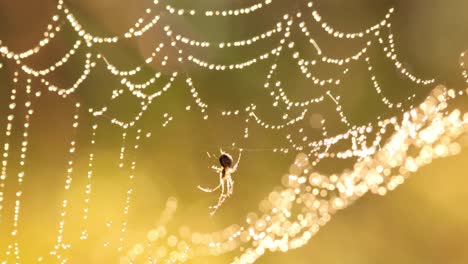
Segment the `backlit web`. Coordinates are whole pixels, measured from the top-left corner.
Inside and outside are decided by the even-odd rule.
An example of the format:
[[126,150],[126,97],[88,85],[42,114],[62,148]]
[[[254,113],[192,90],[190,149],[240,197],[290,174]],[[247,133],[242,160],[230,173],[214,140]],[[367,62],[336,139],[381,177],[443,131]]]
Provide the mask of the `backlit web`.
[[[323,17],[314,2],[269,0],[237,4],[234,8],[203,9],[203,4],[155,0],[127,31],[111,36],[101,33],[71,7],[59,0],[41,41],[25,51],[17,52],[14,46],[0,41],[2,74],[10,83],[2,92],[6,99],[3,120],[0,192],[1,263],[71,263],[78,252],[92,247],[96,251],[102,250],[123,263],[177,263],[206,256],[230,255],[232,263],[252,263],[270,251],[286,251],[304,246],[329,220],[334,213],[345,208],[368,192],[383,195],[401,185],[413,173],[433,160],[462,152],[458,140],[468,129],[468,115],[462,107],[468,90],[447,88],[433,78],[417,76],[399,57],[392,27],[392,18],[397,10],[390,8],[370,26],[355,32],[344,32]],[[213,119],[232,129],[228,134],[218,134],[214,143],[204,147],[193,141],[199,155],[222,148],[237,156],[242,148],[245,161],[257,153],[277,153],[296,157],[286,176],[276,178],[281,185],[258,202],[258,210],[246,213],[243,220],[215,231],[203,232],[191,228],[189,219],[176,219],[177,198],[151,197],[147,199],[168,199],[156,225],[145,226],[145,234],[134,234],[129,231],[130,220],[140,213],[134,206],[139,175],[138,164],[149,160],[139,152],[154,141],[164,141],[164,133],[153,127],[166,128],[179,122],[176,113],[184,120],[188,118],[203,127]],[[45,214],[54,214],[55,218],[46,241],[48,248],[37,253],[23,244],[42,224],[25,219],[22,210],[34,208],[34,199],[29,196],[27,182],[43,176],[32,169],[30,156],[55,147],[31,143],[37,111],[58,98],[63,111],[38,111],[52,119],[66,118],[67,122],[54,121],[50,126],[68,126],[66,138],[57,139],[66,149],[66,155],[60,154],[63,172],[60,193]],[[226,21],[258,21],[263,31],[244,32],[243,37],[235,39],[225,32],[216,32],[216,26],[226,28]],[[351,107],[358,96],[378,102],[383,110],[372,114],[370,120],[357,120],[351,116],[360,113]],[[34,58],[44,53],[57,53],[51,47],[62,34],[67,34],[68,46],[54,62],[36,68]],[[99,206],[107,199],[106,184],[115,185],[113,197],[120,197],[110,217],[100,217]],[[405,89],[388,89],[382,84],[387,68],[396,73]],[[345,84],[356,75],[364,80],[362,84],[371,89],[354,95]],[[204,37],[203,28],[183,27],[180,21],[196,24],[198,20],[210,21],[206,31],[213,31],[217,39]],[[468,83],[468,54],[460,53],[459,68],[464,85]],[[135,40],[145,53],[141,60],[122,51]],[[341,56],[330,55],[326,44],[321,44],[322,37],[341,44]],[[65,85],[60,71],[72,67],[77,73],[74,81]],[[100,143],[115,146],[114,153],[97,153]],[[245,104],[235,100],[241,92],[250,98]],[[222,81],[215,85],[204,85],[203,78]],[[336,171],[320,170],[330,164],[339,164]],[[260,75],[263,82],[254,84],[251,77]],[[274,141],[263,138],[264,133],[280,138]],[[240,178],[235,184],[248,184],[249,178]],[[109,184],[108,173],[119,179]],[[209,103],[205,97],[221,99]],[[144,43],[137,41],[148,36]],[[239,77],[225,77],[232,73]]]

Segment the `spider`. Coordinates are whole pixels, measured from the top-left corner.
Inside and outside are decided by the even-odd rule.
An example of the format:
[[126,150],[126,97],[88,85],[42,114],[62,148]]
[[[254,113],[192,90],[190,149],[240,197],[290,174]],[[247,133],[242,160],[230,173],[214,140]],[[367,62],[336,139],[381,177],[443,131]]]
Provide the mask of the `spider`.
[[[215,191],[221,187],[221,193],[218,199],[218,203],[216,205],[208,207],[211,209],[210,215],[212,216],[216,213],[217,209],[221,206],[228,197],[233,194],[233,188],[234,182],[231,176],[237,169],[241,157],[242,149],[239,149],[239,155],[236,163],[233,166],[233,161],[232,156],[220,149],[221,156],[220,154],[219,160],[221,167],[218,167],[214,165],[211,168],[215,170],[219,175],[219,183],[216,187],[212,188],[206,188],[198,186],[199,189],[205,192],[210,193]],[[211,156],[208,154],[210,158]]]

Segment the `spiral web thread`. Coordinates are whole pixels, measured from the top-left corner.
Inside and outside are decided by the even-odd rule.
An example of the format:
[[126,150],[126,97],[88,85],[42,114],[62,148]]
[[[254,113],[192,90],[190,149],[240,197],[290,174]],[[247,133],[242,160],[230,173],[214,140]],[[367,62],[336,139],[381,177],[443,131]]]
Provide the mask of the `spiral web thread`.
[[[36,82],[63,98],[72,97],[96,68],[104,66],[122,85],[112,91],[107,105],[87,109],[92,118],[90,146],[94,147],[100,123],[111,122],[122,135],[118,166],[128,177],[124,207],[122,211],[117,241],[107,240],[102,247],[114,247],[122,262],[169,263],[182,262],[199,256],[218,255],[234,251],[238,253],[232,263],[252,263],[268,251],[285,251],[305,245],[321,227],[327,223],[335,212],[345,208],[368,192],[384,195],[401,184],[415,171],[436,159],[460,153],[461,148],[456,140],[468,130],[468,114],[452,108],[450,103],[465,95],[468,91],[458,91],[437,85],[434,79],[425,80],[412,75],[399,60],[393,38],[391,19],[394,8],[389,9],[382,20],[362,31],[350,33],[339,31],[324,21],[311,1],[306,3],[306,13],[298,11],[283,15],[279,21],[265,32],[238,41],[214,42],[193,39],[176,32],[173,25],[162,23],[161,14],[176,16],[237,17],[258,15],[270,6],[274,0],[265,0],[243,8],[223,10],[186,10],[156,1],[134,25],[121,35],[106,37],[96,36],[88,32],[63,1],[58,0],[56,12],[38,44],[24,52],[15,52],[0,42],[0,52],[3,64],[6,60],[15,65],[10,92],[9,112],[6,119],[0,183],[0,218],[1,222],[7,176],[16,178],[14,210],[8,247],[2,251],[1,263],[22,263],[21,257],[27,249],[22,248],[17,238],[21,228],[22,183],[29,177],[24,170],[27,161],[30,119],[34,117],[34,105],[40,104],[41,90],[33,87]],[[259,205],[260,213],[247,213],[246,224],[236,224],[212,233],[199,233],[184,226],[179,235],[167,234],[166,224],[170,221],[177,207],[177,199],[170,198],[158,224],[149,230],[145,241],[132,246],[125,245],[125,240],[137,166],[136,154],[143,136],[152,134],[141,129],[139,121],[152,104],[163,97],[170,89],[175,80],[184,79],[193,99],[193,104],[205,120],[211,115],[223,117],[233,116],[245,121],[244,138],[249,138],[249,126],[256,125],[265,129],[282,131],[289,147],[272,147],[272,151],[285,153],[292,152],[299,153],[287,177],[283,179],[283,189],[271,192]],[[135,83],[131,78],[142,71],[144,65],[155,64],[164,68],[171,62],[193,65],[211,71],[242,71],[262,60],[270,64],[264,85],[266,96],[271,96],[272,106],[282,110],[283,123],[273,124],[266,121],[256,112],[257,106],[253,103],[243,108],[212,111],[199,95],[197,86],[186,71],[155,72],[153,77],[142,83]],[[344,76],[350,74],[355,61],[365,61],[374,88],[383,104],[396,113],[403,113],[403,118],[377,118],[375,122],[360,126],[351,124],[341,106],[341,97],[331,87],[339,86]],[[402,75],[417,85],[434,87],[430,95],[419,105],[414,104],[415,93],[401,102],[393,102],[386,97],[374,73],[369,48],[378,44],[389,60]],[[156,27],[163,29],[170,44],[156,43],[154,51],[138,66],[124,71],[112,63],[112,59],[94,50],[95,45],[112,45],[124,39],[138,38]],[[313,104],[332,103],[347,131],[330,136],[322,119],[323,139],[310,141],[301,126],[294,135],[285,129],[303,122]],[[277,61],[288,50],[302,74],[314,84],[325,89],[319,97],[295,101],[289,97],[283,83],[275,77],[279,69]],[[279,35],[279,40],[274,48],[236,63],[228,64],[213,62],[189,53],[187,47],[228,50],[232,48],[255,45],[259,40],[273,41]],[[70,24],[75,33],[76,41],[60,60],[42,69],[35,69],[27,64],[28,58],[40,53],[43,47],[50,45],[61,31],[64,23]],[[359,39],[366,40],[358,52],[347,57],[333,58],[326,56],[306,26],[311,23],[317,23],[323,31],[336,39]],[[57,226],[56,242],[50,250],[37,258],[38,262],[53,262],[65,263],[69,261],[71,244],[64,235],[67,226],[65,221],[69,206],[65,198],[60,204],[60,220]],[[50,75],[68,62],[79,50],[85,51],[84,65],[81,76],[69,87],[57,87]],[[89,237],[88,216],[91,199],[95,157],[92,149],[88,156],[87,181],[82,209],[80,239],[86,241]],[[140,111],[129,121],[110,114],[109,105],[126,92],[140,100]],[[312,170],[324,158],[357,159],[352,170],[338,174],[322,175]],[[12,133],[22,134],[18,165],[19,171],[15,176],[8,172]],[[64,188],[67,192],[72,187],[77,145],[74,136],[70,140]],[[317,56],[312,59],[305,57],[297,50],[293,29],[297,29],[308,41]],[[314,68],[322,64],[337,66],[338,77],[326,79],[314,75]],[[21,119],[15,111],[19,102],[26,105],[22,126],[14,128],[13,119]],[[72,125],[75,132],[80,124],[80,102],[76,102]],[[468,84],[465,56],[462,52],[460,65],[463,77]],[[332,152],[333,146],[343,141],[349,143],[349,149]],[[167,78],[167,82],[154,92],[147,91],[161,78]],[[168,113],[164,113],[162,127],[167,126],[174,118]],[[18,102],[17,92],[25,86],[25,101]],[[177,50],[174,57],[163,55],[166,50]],[[158,240],[167,236],[167,246]]]

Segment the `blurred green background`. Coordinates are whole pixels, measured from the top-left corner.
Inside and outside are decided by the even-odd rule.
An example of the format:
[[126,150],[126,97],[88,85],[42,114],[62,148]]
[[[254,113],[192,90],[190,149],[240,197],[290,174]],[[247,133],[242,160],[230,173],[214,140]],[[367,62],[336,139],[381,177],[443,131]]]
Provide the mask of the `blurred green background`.
[[[151,133],[152,137],[143,139],[137,157],[137,169],[126,246],[143,241],[159,216],[169,195],[179,200],[179,208],[170,227],[176,234],[181,224],[198,231],[214,231],[234,223],[243,223],[246,213],[257,210],[258,202],[276,187],[294,159],[295,153],[284,154],[272,153],[271,148],[286,146],[285,135],[293,131],[272,132],[250,125],[250,139],[243,141],[244,116],[236,118],[220,118],[219,110],[242,109],[252,103],[257,104],[259,115],[273,123],[282,122],[282,115],[271,107],[272,100],[262,86],[272,61],[267,60],[242,71],[226,72],[211,72],[188,63],[182,67],[192,78],[202,98],[209,106],[210,119],[205,121],[193,102],[182,77],[167,94],[156,100],[138,126]],[[19,236],[25,263],[30,263],[50,250],[54,244],[65,177],[68,144],[72,136],[73,103],[79,101],[83,104],[77,139],[78,148],[72,188],[68,195],[71,205],[67,220],[65,237],[73,243],[71,263],[114,263],[118,261],[115,251],[103,249],[101,244],[119,228],[119,218],[128,177],[117,169],[121,130],[110,124],[108,118],[96,119],[100,126],[97,134],[96,157],[92,200],[90,208],[90,241],[83,243],[78,241],[81,222],[77,221],[82,206],[91,123],[97,122],[86,114],[86,109],[110,104],[110,115],[127,119],[138,112],[138,102],[128,94],[109,104],[110,92],[121,84],[106,71],[104,63],[99,61],[95,71],[70,100],[65,100],[47,92],[37,80],[33,81],[33,89],[42,90],[44,95],[33,105],[36,112],[32,122]],[[283,254],[267,254],[258,263],[468,263],[468,229],[467,154],[464,150],[461,155],[437,161],[414,175],[407,183],[385,197],[367,195],[351,207],[339,212],[306,247]],[[356,1],[329,0],[313,2],[325,21],[341,31],[359,31],[381,20],[390,7],[396,7],[392,22],[398,56],[413,73],[423,78],[436,78],[437,82],[456,89],[465,89],[458,66],[460,53],[468,48],[468,1],[450,0],[360,0]],[[240,18],[204,18],[163,15],[160,25],[170,24],[173,30],[196,39],[217,42],[244,39],[269,29],[287,13],[302,11],[311,33],[327,56],[342,57],[356,53],[365,42],[361,40],[337,40],[324,33],[313,21],[303,1],[284,1],[277,1],[258,13]],[[0,40],[12,50],[22,51],[36,44],[54,12],[56,3],[52,0],[33,1],[20,0],[16,1],[0,1]],[[89,31],[98,35],[111,35],[123,33],[152,5],[151,1],[105,0],[68,0],[64,2]],[[350,73],[333,93],[342,97],[341,102],[351,124],[358,125],[400,113],[386,109],[372,87],[364,62],[357,62],[351,68]],[[237,151],[226,148],[233,142],[238,142],[239,146],[259,150],[244,153],[238,172],[235,176],[235,193],[213,218],[209,216],[207,207],[215,201],[216,196],[203,193],[196,189],[197,184],[213,185],[217,178],[209,167],[217,162],[206,155],[224,147],[237,157]],[[142,37],[114,45],[95,45],[90,51],[103,54],[119,68],[128,69],[140,64],[160,42],[169,43],[160,27],[156,27]],[[417,95],[415,104],[421,103],[433,87],[419,86],[402,77],[385,57],[378,44],[370,51],[384,95],[396,101],[401,101],[413,92]],[[212,62],[235,63],[268,51],[277,45],[280,35],[245,48],[221,49],[211,48],[206,50],[182,46],[186,52]],[[324,89],[303,78],[296,64],[287,52],[279,59],[279,77],[292,98],[304,98],[325,93]],[[75,42],[76,34],[66,23],[60,35],[40,53],[24,62],[39,69],[46,67],[60,58]],[[11,225],[13,188],[18,157],[14,147],[9,169],[4,218],[0,225],[0,250],[5,250]],[[49,77],[57,85],[68,87],[81,74],[85,52],[81,50],[71,58],[70,62]],[[256,2],[252,0],[220,1],[198,0],[194,1],[166,1],[173,6],[198,9],[218,9],[243,7]],[[0,112],[2,131],[6,120],[7,104],[13,74],[19,66],[7,61],[0,73]],[[310,108],[310,114],[319,114],[325,117],[329,136],[345,130],[332,104],[328,102]],[[166,69],[150,64],[134,81],[144,81],[159,70],[168,73],[182,68],[171,61]],[[292,37],[301,53],[313,59],[315,55],[311,45],[293,28]],[[350,166],[352,162],[330,160],[322,163],[316,169],[325,173],[336,172]],[[340,70],[320,65],[313,70],[323,78],[337,77]],[[228,263],[232,255],[195,259],[191,263]],[[308,116],[304,122],[310,139],[321,139],[320,131],[309,126]],[[162,127],[164,113],[169,113],[175,118],[166,128]],[[128,145],[132,143],[136,131],[130,129]],[[163,53],[173,59],[175,50],[167,49]],[[13,144],[20,144],[20,134],[15,132]],[[26,83],[23,75],[18,86],[19,91]],[[14,125],[17,132],[22,122],[20,117]],[[468,142],[466,137],[460,140],[466,149]],[[23,115],[24,109],[19,106],[17,115]],[[191,105],[193,110],[185,111],[186,105]],[[105,225],[113,220],[111,228]]]

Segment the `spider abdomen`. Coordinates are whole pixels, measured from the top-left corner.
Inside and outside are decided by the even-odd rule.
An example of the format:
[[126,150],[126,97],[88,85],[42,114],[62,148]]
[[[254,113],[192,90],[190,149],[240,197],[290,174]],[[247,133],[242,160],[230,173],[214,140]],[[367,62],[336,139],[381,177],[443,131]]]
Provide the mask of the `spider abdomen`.
[[222,154],[219,158],[220,165],[225,169],[225,168],[233,166],[232,165],[233,161],[231,157],[230,156],[226,154]]

